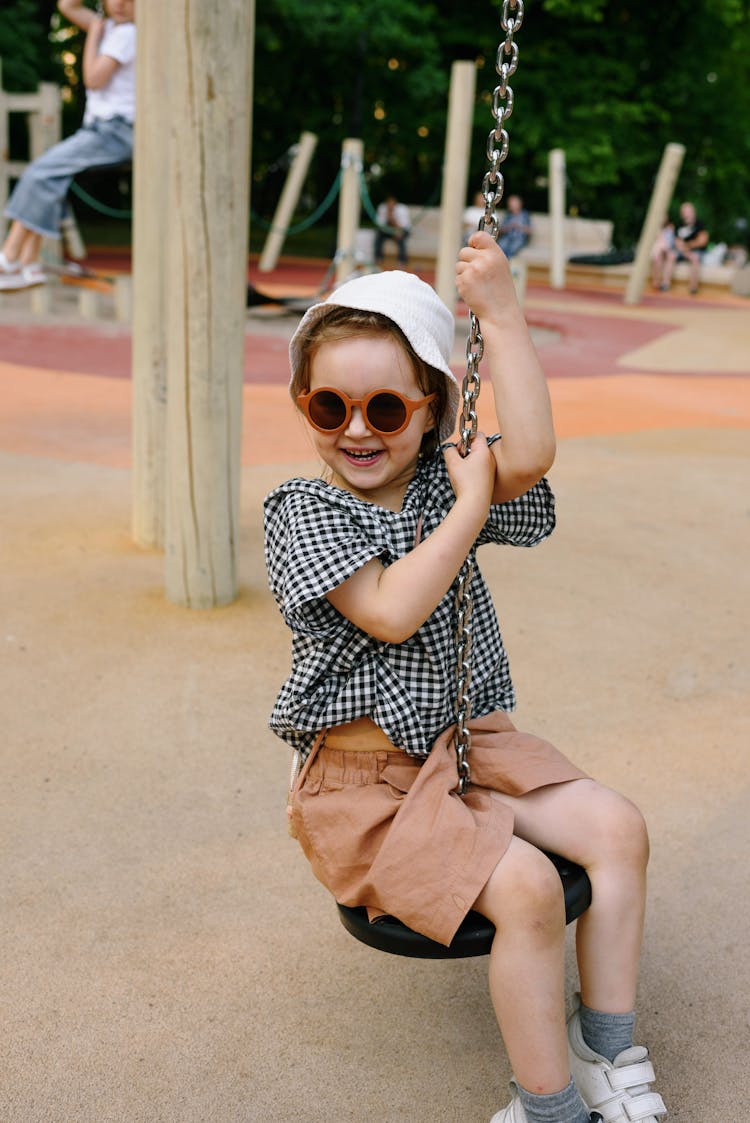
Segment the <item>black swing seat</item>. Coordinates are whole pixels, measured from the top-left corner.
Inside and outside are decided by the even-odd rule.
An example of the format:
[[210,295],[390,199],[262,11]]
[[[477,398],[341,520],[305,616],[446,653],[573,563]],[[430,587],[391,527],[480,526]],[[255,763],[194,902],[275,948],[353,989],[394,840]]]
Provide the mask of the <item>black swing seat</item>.
[[[454,959],[485,955],[489,953],[495,931],[494,925],[478,912],[470,911],[460,926],[451,944],[446,946],[415,932],[393,917],[386,916],[370,924],[365,906],[351,907],[337,904],[340,919],[347,931],[359,941],[378,950],[406,957],[428,959]],[[591,904],[591,885],[585,870],[576,864],[554,854],[547,854],[556,867],[563,883],[567,924],[577,919]]]

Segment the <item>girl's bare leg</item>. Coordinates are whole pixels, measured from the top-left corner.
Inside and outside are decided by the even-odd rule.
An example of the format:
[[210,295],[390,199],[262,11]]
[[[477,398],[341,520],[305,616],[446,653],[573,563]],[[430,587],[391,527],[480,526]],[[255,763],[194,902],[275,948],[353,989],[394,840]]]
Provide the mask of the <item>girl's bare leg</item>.
[[583,779],[540,789],[518,798],[496,795],[514,808],[516,834],[537,846],[560,854],[586,867],[592,886],[592,905],[577,922],[577,947],[582,999],[586,1006],[606,1013],[627,1013],[634,1009],[645,905],[648,840],[645,824],[639,810],[626,798],[592,780]]
[[38,261],[41,247],[42,239],[41,235],[32,231],[27,231],[27,235],[23,243],[20,255],[21,264],[25,266],[32,264]]
[[673,250],[669,250],[664,257],[664,262],[661,285],[670,287],[671,284],[673,271],[677,258],[677,253]]
[[560,880],[554,866],[533,846],[515,837],[473,906],[494,923],[497,928],[489,959],[489,986],[495,1012],[515,1078],[526,1090],[535,1094],[550,1094],[564,1089],[570,1080],[565,1026],[564,981],[564,903]]
[[691,252],[689,256],[689,288],[691,292],[697,292],[699,285],[699,280],[701,261],[700,253]]
[[14,262],[20,259],[24,250],[27,237],[34,234],[18,220],[13,220],[7,234],[2,250],[8,260]]

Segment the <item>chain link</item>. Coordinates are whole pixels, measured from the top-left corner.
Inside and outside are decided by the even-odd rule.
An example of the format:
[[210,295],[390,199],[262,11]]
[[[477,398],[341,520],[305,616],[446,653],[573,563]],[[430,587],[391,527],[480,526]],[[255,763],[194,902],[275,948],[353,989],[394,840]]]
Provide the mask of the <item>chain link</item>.
[[[509,139],[505,125],[513,112],[514,98],[508,79],[515,73],[518,63],[518,47],[513,38],[521,26],[524,14],[523,0],[504,0],[500,24],[506,36],[497,48],[496,71],[500,80],[493,92],[491,110],[495,125],[489,134],[487,142],[488,169],[481,184],[485,210],[478,229],[486,231],[496,240],[499,232],[496,211],[503,195],[504,178],[499,169],[508,155]],[[470,590],[474,567],[470,556],[459,571],[456,604],[457,693],[455,744],[459,782],[458,790],[463,796],[470,781],[469,753],[471,738],[468,726],[471,710],[471,704],[468,690],[471,677],[471,626],[472,598]],[[478,319],[470,309],[470,325],[466,348],[466,371],[462,386],[462,409],[459,427],[458,449],[462,457],[469,454],[472,441],[477,431],[476,403],[481,389],[479,365],[483,356],[484,344]]]

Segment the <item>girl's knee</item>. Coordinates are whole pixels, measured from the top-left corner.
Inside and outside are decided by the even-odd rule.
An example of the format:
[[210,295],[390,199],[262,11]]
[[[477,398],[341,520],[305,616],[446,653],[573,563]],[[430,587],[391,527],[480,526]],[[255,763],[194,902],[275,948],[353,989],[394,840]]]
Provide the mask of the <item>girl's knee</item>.
[[547,933],[557,936],[565,928],[565,908],[562,884],[556,868],[540,850],[515,838],[511,846],[493,872],[477,903],[477,907],[488,915],[499,931],[524,930],[543,936]]
[[595,837],[597,853],[615,861],[645,868],[649,857],[649,839],[645,820],[639,808],[626,797],[617,792],[598,786],[598,794],[592,813],[592,833]]

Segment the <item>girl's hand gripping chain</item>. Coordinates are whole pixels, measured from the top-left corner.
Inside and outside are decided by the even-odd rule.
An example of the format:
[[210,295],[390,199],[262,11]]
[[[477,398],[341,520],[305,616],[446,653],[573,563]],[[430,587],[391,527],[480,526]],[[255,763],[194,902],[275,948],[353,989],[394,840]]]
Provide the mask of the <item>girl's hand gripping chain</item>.
[[498,426],[503,439],[493,445],[491,451],[497,463],[497,475],[493,497],[495,503],[507,501],[524,494],[546,473],[554,460],[555,442],[550,400],[544,375],[517,298],[509,264],[506,257],[488,233],[478,230],[461,251],[456,271],[458,292],[479,319],[484,343],[484,353],[493,387]]
[[475,509],[481,516],[482,524],[486,520],[495,486],[496,468],[494,458],[483,433],[477,431],[468,456],[462,457],[459,453],[457,447],[452,444],[444,448],[444,456],[451,484],[458,504]]
[[366,563],[350,578],[327,594],[328,600],[345,616],[363,630],[383,642],[402,643],[412,635],[431,615],[451,585],[487,518],[494,484],[495,462],[483,434],[478,433],[468,456],[462,458],[455,447],[445,448],[446,465],[456,497],[456,502],[439,527],[407,554],[385,569],[377,558]]

